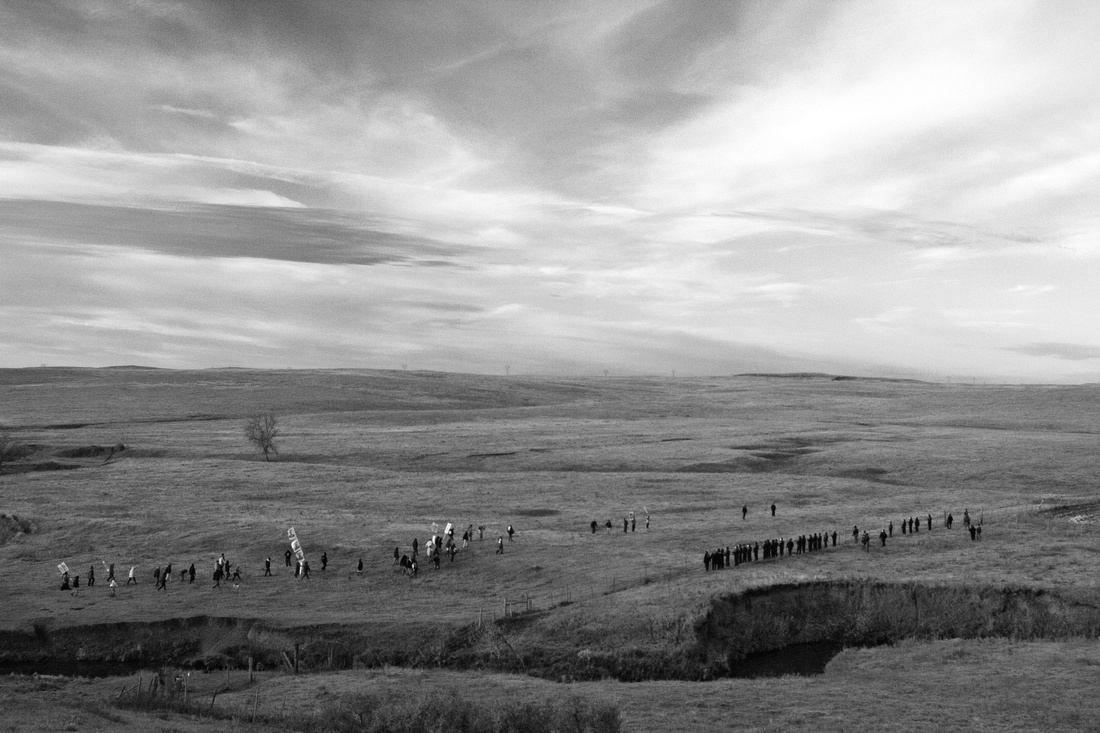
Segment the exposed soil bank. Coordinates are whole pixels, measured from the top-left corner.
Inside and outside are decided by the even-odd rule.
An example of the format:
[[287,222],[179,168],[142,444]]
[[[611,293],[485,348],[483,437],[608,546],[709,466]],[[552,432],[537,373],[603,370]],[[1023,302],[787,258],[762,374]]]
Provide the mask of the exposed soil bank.
[[470,626],[452,629],[404,624],[392,627],[333,625],[281,629],[253,619],[198,617],[143,623],[122,623],[55,629],[42,622],[25,629],[0,632],[0,671],[82,674],[105,665],[120,672],[170,665],[214,669],[255,665],[269,668],[292,665],[295,657],[304,670],[392,665],[487,669],[522,672],[551,679],[700,680],[724,676],[760,676],[819,673],[840,648],[892,643],[909,638],[931,639],[1000,637],[1018,640],[1051,640],[1100,637],[1100,610],[1094,597],[1070,598],[1039,589],[961,585],[934,586],[854,580],[773,586],[715,597],[706,613],[695,624],[693,641],[660,651],[637,648],[621,652],[569,646],[569,639],[539,639],[536,622],[538,615],[512,617],[480,629]]
[[259,669],[293,665],[296,660],[303,670],[390,665],[421,666],[438,663],[438,644],[425,644],[424,639],[437,639],[439,631],[406,624],[397,629],[365,626],[321,625],[306,627],[281,627],[253,619],[200,616],[160,621],[104,624],[54,628],[46,620],[22,629],[0,631],[0,675],[6,672],[98,676],[100,669],[112,668],[119,674],[165,666],[207,669],[246,668],[251,660]]
[[753,655],[795,645],[827,642],[851,647],[887,644],[910,638],[938,639],[1003,637],[1018,640],[1051,640],[1100,636],[1100,611],[1095,598],[1068,599],[1041,589],[963,585],[928,586],[915,583],[894,584],[874,581],[845,581],[773,586],[717,598],[697,628],[698,652],[710,675],[733,674],[741,661]]

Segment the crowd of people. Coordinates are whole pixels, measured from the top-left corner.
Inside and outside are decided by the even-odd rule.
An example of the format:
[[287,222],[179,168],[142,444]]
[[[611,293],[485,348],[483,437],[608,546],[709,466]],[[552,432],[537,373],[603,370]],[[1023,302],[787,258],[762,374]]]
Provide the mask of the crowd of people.
[[[826,549],[837,545],[837,531],[805,534],[796,537],[774,538],[757,541],[739,543],[733,546],[719,547],[705,550],[703,554],[704,571],[721,569],[731,566],[736,567],[745,563],[776,558]],[[916,534],[921,531],[922,517],[911,516],[900,521],[901,534]],[[866,529],[861,532],[857,525],[852,528],[852,539],[866,552],[870,551],[872,536]],[[972,522],[968,510],[964,510],[963,525],[969,532],[972,541],[981,540],[981,523]],[[887,526],[881,528],[878,534],[881,546],[885,547],[888,539],[893,537],[894,524],[891,520]],[[945,512],[943,523],[946,528],[953,527],[953,515]],[[933,518],[929,513],[924,519],[926,531],[932,532]],[[742,519],[746,522],[749,509],[747,504],[742,507]],[[769,506],[771,517],[775,517],[777,506],[773,503]]]
[[[705,572],[750,563],[819,551],[837,546],[837,532],[833,530],[799,535],[795,537],[775,537],[704,550],[703,563]],[[426,560],[438,570],[444,556],[454,563],[460,549],[456,541],[453,524],[448,524],[442,534],[433,533],[425,545]],[[234,567],[223,552],[215,562],[212,576],[213,588],[221,588],[224,580],[238,589],[243,581],[240,565]],[[420,538],[412,538],[411,553],[402,553],[400,545],[393,548],[393,564],[412,579],[419,576]],[[925,517],[911,516],[900,520],[901,535],[920,533],[923,521],[925,531],[932,532],[934,518],[928,513]],[[294,578],[304,580],[312,578],[309,560],[295,558],[295,554],[289,547],[284,554],[285,567],[293,567]],[[154,589],[164,591],[173,579],[173,563],[153,569]],[[68,567],[64,566],[61,589],[77,595],[81,587],[81,575],[70,575]],[[981,540],[981,522],[974,522],[965,509],[962,522],[972,541]],[[871,545],[871,533],[853,525],[852,540],[869,553]],[[112,595],[116,595],[119,585],[116,579],[115,563],[102,562],[107,574],[106,581]],[[504,554],[505,533],[511,543],[517,533],[510,523],[496,541],[496,554]],[[194,584],[197,573],[195,563],[179,571],[179,583]],[[877,533],[882,547],[894,536],[895,524],[891,521]],[[633,511],[622,518],[623,533],[637,531],[637,521]],[[462,549],[467,549],[474,537],[474,524],[468,524],[461,536]],[[137,566],[130,566],[125,585],[138,585]],[[85,587],[90,588],[96,585],[95,565],[86,574]],[[322,574],[328,570],[328,551],[320,555]],[[954,526],[953,514],[945,513],[943,523],[948,530]],[[264,576],[271,576],[271,557],[264,560]],[[478,541],[484,539],[485,525],[476,527]],[[610,518],[603,523],[608,533],[616,526]],[[599,523],[593,519],[589,526],[593,535],[598,531]],[[644,530],[650,530],[650,514],[645,511]],[[356,567],[357,574],[362,575],[364,564],[361,556]],[[747,521],[749,510],[747,503],[741,510],[743,521]],[[775,517],[777,508],[773,502],[769,507],[771,517]]]

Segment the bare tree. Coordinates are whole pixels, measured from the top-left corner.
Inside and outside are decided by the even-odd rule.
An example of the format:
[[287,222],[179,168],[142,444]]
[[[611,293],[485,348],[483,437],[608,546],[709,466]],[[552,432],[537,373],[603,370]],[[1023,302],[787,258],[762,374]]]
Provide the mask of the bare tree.
[[278,453],[275,441],[280,435],[277,417],[271,414],[249,417],[245,423],[245,433],[248,440],[264,453],[265,459],[269,461],[269,453]]

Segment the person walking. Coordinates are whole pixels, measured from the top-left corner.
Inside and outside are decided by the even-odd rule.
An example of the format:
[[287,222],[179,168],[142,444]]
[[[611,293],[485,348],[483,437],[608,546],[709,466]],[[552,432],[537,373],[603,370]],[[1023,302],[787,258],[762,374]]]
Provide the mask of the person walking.
[[95,583],[94,565],[90,567],[88,577],[88,587],[93,587]]
[[129,572],[128,579],[126,584],[127,586],[132,583],[137,584],[136,576],[135,574],[136,566],[132,566]]
[[504,550],[503,535],[498,537],[497,549],[495,554],[503,554]]
[[310,565],[307,559],[302,565],[302,576],[305,580],[310,578]]
[[748,508],[747,510],[747,505],[743,505],[742,509],[743,521],[746,520]]
[[271,570],[271,558],[267,557],[265,560],[265,569],[264,576],[266,577],[272,575]]
[[775,517],[776,513],[776,506],[773,502],[770,507],[772,517]]
[[195,580],[196,574],[196,569],[194,563],[191,564],[188,570],[189,580],[189,584],[193,584]]
[[285,552],[284,556],[285,558],[285,567],[291,567],[291,563],[292,551],[288,548]]
[[327,551],[323,552],[321,557],[322,567],[322,573],[327,569],[327,565],[328,561]]
[[510,523],[507,528],[507,533],[509,537],[509,542],[512,542],[515,531]]
[[363,562],[362,558],[359,558],[357,568],[357,573],[358,575],[362,575],[363,569]]

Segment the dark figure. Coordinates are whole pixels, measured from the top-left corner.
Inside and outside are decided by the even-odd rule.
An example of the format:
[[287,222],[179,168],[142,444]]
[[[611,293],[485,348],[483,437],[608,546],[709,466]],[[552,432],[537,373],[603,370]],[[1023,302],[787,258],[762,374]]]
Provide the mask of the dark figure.
[[93,588],[95,581],[94,566],[91,566],[89,571],[88,578],[88,586]]
[[726,546],[724,553],[724,567],[728,567],[730,565],[731,551],[729,546]]
[[754,561],[760,560],[759,559],[759,549],[760,551],[759,542],[754,545],[753,551]]
[[302,574],[303,578],[308,579],[310,578],[310,566],[308,561],[305,561],[302,565]]
[[964,510],[963,524],[964,528],[968,528],[971,524],[970,515],[969,517],[968,509]]
[[903,536],[906,535],[907,531],[907,521],[903,519],[901,522],[901,531]]
[[410,569],[412,579],[418,577],[418,564],[415,559],[410,562],[409,570]]
[[418,550],[419,546],[418,539],[414,538],[412,545],[413,552],[412,553],[412,558],[415,559],[418,557]]
[[265,561],[265,569],[264,576],[266,577],[272,575],[271,570],[271,558],[267,557]]
[[912,524],[913,532],[918,534],[920,530],[920,521],[919,517],[915,519],[915,523],[913,519],[909,520]]
[[794,547],[794,540],[789,538],[787,542],[787,552],[788,556],[791,555]]
[[363,562],[362,558],[359,558],[357,568],[357,574],[361,575],[363,571]]
[[976,525],[970,525],[969,527],[969,531],[971,539],[973,542],[976,538]]
[[776,511],[776,506],[773,502],[770,507],[772,517],[775,517]]
[[66,572],[63,573],[62,584],[59,590],[71,590],[69,574]]
[[480,542],[483,538],[483,532],[485,528],[484,525],[479,525],[478,530],[478,538]]
[[609,532],[610,532],[612,528],[612,523],[610,519],[608,519],[605,523],[605,527],[608,533]]
[[161,574],[161,571],[159,567],[155,568],[153,573],[155,581],[159,583]]
[[879,535],[882,547],[886,547],[887,534],[886,530],[882,530]]
[[927,514],[927,530],[930,531],[932,530],[932,518],[931,514]]
[[832,543],[833,547],[836,547],[837,541],[837,534],[835,530],[832,533]]
[[455,556],[457,554],[458,550],[457,546],[452,543],[449,545],[448,552],[450,560],[453,564]]
[[108,583],[113,580],[115,580],[115,566],[113,562],[108,568]]
[[504,550],[503,539],[503,534],[497,538],[498,540],[497,549],[495,554],[503,554]]
[[894,526],[892,521],[891,521],[888,526],[888,534],[892,539],[893,530]]
[[590,525],[592,534],[595,534],[597,530],[598,524],[596,520],[592,520]]
[[74,590],[79,589],[80,586],[79,575],[75,575],[73,579],[73,584],[72,586]]
[[947,517],[946,524],[947,528],[952,528],[953,522],[953,515],[949,513]]
[[189,584],[193,584],[195,580],[196,574],[196,569],[194,564],[192,563],[189,568],[188,571],[189,580]]
[[869,545],[870,539],[869,534],[866,530],[862,533],[861,540],[862,548],[865,552],[869,552]]
[[301,562],[296,559],[294,567],[294,574],[295,578],[299,578],[301,574]]
[[623,520],[623,532],[627,534],[628,528],[628,521],[626,517],[624,517]]
[[395,546],[393,554],[394,562],[395,565],[399,563],[399,559],[400,555],[399,549],[400,548]]
[[636,528],[636,518],[632,516],[631,515],[630,524],[630,528],[632,533],[635,532]]
[[859,533],[858,526],[854,526],[852,534],[854,542],[858,542],[859,538]]
[[239,584],[242,579],[240,572],[239,565],[234,571],[231,579],[235,584]]
[[159,590],[166,590],[166,585],[168,577],[168,573],[166,572],[161,573],[158,568],[157,583],[154,589]]
[[285,558],[285,563],[286,567],[291,567],[291,563],[292,551],[289,549],[287,549],[284,556]]
[[327,555],[327,551],[322,553],[321,559],[322,565],[322,572],[324,572],[327,568],[328,559]]
[[[703,559],[705,571],[709,571],[712,559],[709,551],[705,551],[704,554]],[[63,590],[68,588],[67,576],[62,587]]]
[[222,565],[217,565],[213,576],[214,584],[213,588],[221,588],[220,584],[223,577]]
[[747,505],[743,505],[742,509],[743,521],[746,520],[748,508],[747,510]]
[[650,527],[650,518],[648,514],[647,514],[645,522],[645,528],[647,532]]
[[976,530],[977,540],[980,541],[981,539],[982,527],[980,524],[976,526]]
[[507,533],[509,537],[509,542],[512,542],[515,531],[512,526],[512,525],[509,524],[507,528]]
[[164,571],[164,575],[169,576],[165,578],[165,582],[170,581],[172,573],[172,563],[169,563]]

